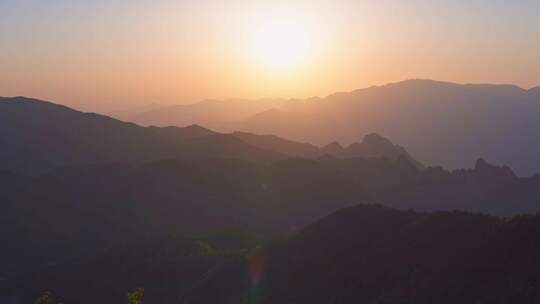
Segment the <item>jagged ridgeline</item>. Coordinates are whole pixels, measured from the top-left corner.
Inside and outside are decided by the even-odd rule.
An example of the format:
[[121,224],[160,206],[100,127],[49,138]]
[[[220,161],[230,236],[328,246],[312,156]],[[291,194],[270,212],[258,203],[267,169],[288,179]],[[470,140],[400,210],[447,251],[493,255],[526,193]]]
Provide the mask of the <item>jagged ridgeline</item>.
[[[423,165],[399,145],[374,132],[364,136],[361,141],[343,146],[337,142],[319,146],[273,136],[242,132],[220,133],[194,125],[186,127],[144,127],[46,102],[21,97],[0,99],[0,203],[0,237],[7,245],[0,252],[0,300],[26,304],[47,290],[66,303],[118,303],[125,300],[125,292],[144,286],[145,303],[251,303],[348,303],[352,299],[382,303],[442,303],[446,291],[448,303],[476,303],[500,298],[513,303],[535,303],[537,297],[536,262],[531,259],[539,248],[535,215],[508,220],[491,216],[511,217],[540,211],[540,176],[519,177],[508,166],[498,166],[479,158],[472,169],[451,170]],[[448,213],[421,213],[457,209],[488,214]],[[394,208],[352,205],[376,203]],[[417,292],[423,285],[429,292]],[[334,283],[324,287],[328,278]]]
[[242,100],[202,101],[191,105],[163,106],[122,117],[144,125],[179,126],[196,123],[221,131],[239,130],[259,134],[271,134],[293,140],[325,145],[336,140],[348,144],[357,141],[361,133],[377,132],[406,147],[415,158],[428,165],[441,165],[452,170],[470,166],[478,156],[509,165],[520,175],[531,175],[540,171],[540,145],[537,139],[537,131],[540,127],[540,86],[528,90],[512,85],[478,84],[460,84],[430,80],[414,79],[395,83],[333,94],[320,98],[268,100]]
[[0,137],[4,146],[0,153],[0,168],[33,173],[42,172],[55,167],[68,165],[106,163],[138,163],[171,158],[185,159],[232,158],[267,163],[292,157],[306,157],[313,158],[328,154],[338,157],[384,157],[394,160],[401,156],[408,159],[420,167],[420,163],[416,161],[401,147],[376,134],[368,135],[361,144],[355,143],[344,149],[333,151],[308,144],[289,141],[273,136],[264,136],[240,132],[229,134],[217,133],[196,125],[185,127],[143,127],[113,119],[99,114],[79,112],[61,105],[22,97],[0,98]]

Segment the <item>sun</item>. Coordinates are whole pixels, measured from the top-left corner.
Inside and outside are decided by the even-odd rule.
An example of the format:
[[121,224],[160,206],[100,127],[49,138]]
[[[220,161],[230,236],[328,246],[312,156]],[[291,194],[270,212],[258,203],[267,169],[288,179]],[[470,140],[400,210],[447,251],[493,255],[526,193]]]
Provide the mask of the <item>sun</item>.
[[309,32],[301,23],[290,20],[276,19],[278,20],[270,20],[261,24],[254,29],[253,50],[256,61],[267,68],[274,70],[288,70],[300,66],[305,60],[309,53],[310,45]]

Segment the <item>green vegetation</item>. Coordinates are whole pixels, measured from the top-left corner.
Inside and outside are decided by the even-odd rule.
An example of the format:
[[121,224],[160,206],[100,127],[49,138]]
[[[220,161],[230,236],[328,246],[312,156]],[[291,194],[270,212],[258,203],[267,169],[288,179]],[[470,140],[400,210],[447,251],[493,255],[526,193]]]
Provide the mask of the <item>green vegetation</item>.
[[144,288],[138,288],[131,292],[127,292],[128,304],[141,304],[144,293]]
[[44,292],[44,294],[37,298],[35,302],[33,303],[38,304],[62,304],[62,303],[55,300],[51,292],[47,291],[48,292]]

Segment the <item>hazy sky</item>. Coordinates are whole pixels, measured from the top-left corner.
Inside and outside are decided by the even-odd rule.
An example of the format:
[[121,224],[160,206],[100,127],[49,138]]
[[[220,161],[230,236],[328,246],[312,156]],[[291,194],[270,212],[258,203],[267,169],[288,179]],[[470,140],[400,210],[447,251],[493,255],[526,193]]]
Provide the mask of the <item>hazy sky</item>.
[[325,1],[222,1],[64,0],[0,0],[0,96],[24,95],[47,99],[89,110],[119,109],[150,103],[185,103],[207,98],[309,97],[413,78],[427,78],[457,82],[512,83],[527,88],[540,84],[540,0],[491,0]]

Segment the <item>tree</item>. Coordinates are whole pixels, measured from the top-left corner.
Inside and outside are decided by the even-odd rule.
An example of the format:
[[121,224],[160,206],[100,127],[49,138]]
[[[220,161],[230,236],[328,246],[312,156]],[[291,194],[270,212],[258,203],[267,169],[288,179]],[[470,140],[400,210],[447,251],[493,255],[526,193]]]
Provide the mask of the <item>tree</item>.
[[138,288],[131,292],[127,292],[128,304],[142,304],[142,298],[144,294],[144,288]]

